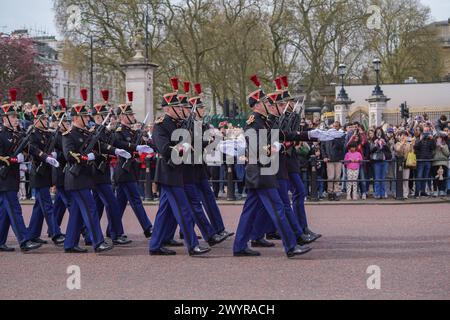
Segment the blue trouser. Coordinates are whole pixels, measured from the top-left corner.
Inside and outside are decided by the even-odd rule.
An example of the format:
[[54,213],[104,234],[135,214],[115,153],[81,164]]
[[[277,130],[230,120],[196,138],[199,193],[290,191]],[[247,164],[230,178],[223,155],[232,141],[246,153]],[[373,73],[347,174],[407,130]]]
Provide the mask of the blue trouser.
[[374,187],[374,192],[376,197],[385,197],[386,193],[385,182],[383,181],[376,181],[379,180],[384,180],[386,177],[388,169],[388,162],[383,161],[379,161],[374,163],[374,180],[375,178]]
[[2,207],[0,207],[0,246],[5,244],[7,240],[9,230],[10,226],[10,220],[7,211]]
[[425,193],[425,189],[426,185],[431,180],[430,178],[431,162],[429,161],[419,161],[421,162],[417,162],[417,179],[430,179],[429,181],[424,180],[420,181],[416,181],[416,194],[417,196],[419,192]]
[[290,189],[293,195],[292,204],[294,212],[297,217],[300,226],[303,230],[308,227],[307,217],[306,216],[305,201],[305,197],[307,196],[305,187],[299,173],[289,173]]
[[54,210],[49,188],[37,188],[35,196],[36,198],[28,230],[30,239],[35,239],[41,236],[44,218],[45,218],[48,228],[49,233],[52,238],[61,235],[61,232],[60,228],[56,222],[54,214]]
[[214,230],[217,234],[225,231],[225,228],[221,213],[216,201],[214,193],[207,179],[203,179],[201,182],[196,184],[197,187],[200,192],[202,199],[203,206]]
[[[17,195],[17,191],[10,191],[8,192],[0,192],[0,208],[3,208],[2,213],[7,213],[8,217],[2,220],[4,224],[10,224],[13,230],[20,245],[21,245],[30,240],[28,231],[25,225],[20,204]],[[5,238],[5,235],[3,234],[4,230],[9,230],[2,226],[1,225],[0,229],[2,233],[0,236],[1,238]]]
[[289,225],[289,223],[284,213],[284,206],[278,192],[274,187],[269,189],[249,189],[248,194],[239,223],[234,244],[234,253],[245,250],[248,246],[248,241],[249,241],[256,217],[261,214],[263,214],[260,210],[258,213],[259,203],[263,205],[266,211],[270,216],[278,231],[282,239],[285,250],[287,252],[293,249],[297,244],[295,235]]
[[121,221],[126,208],[127,202],[129,202],[141,226],[144,231],[149,230],[152,226],[144,208],[140,195],[137,182],[130,182],[126,183],[119,183],[117,189],[117,199],[119,207],[120,219]]
[[[123,226],[119,209],[119,205],[116,197],[113,192],[111,184],[101,184],[95,186],[94,193],[94,199],[96,194],[101,201],[103,206],[106,210],[108,221],[108,234],[112,240],[116,240],[120,236],[124,234]],[[103,210],[99,212],[99,205],[97,200],[95,207],[98,213],[99,219],[101,219],[102,214]]]
[[57,191],[53,207],[54,209],[54,214],[55,220],[58,226],[61,226],[64,216],[69,204],[68,196],[64,188],[65,187],[57,187]]
[[102,232],[93,196],[89,189],[79,190],[66,192],[68,193],[70,201],[69,212],[69,219],[64,246],[67,249],[71,249],[77,246],[79,241],[81,232],[83,225],[87,227],[94,249],[104,242],[104,238]]
[[[284,212],[289,224],[297,239],[304,233],[292,208],[291,203],[289,196],[289,180],[279,179],[278,181],[279,185],[278,192],[284,206]],[[276,232],[276,228],[270,217],[266,211],[266,215],[259,215],[256,219],[254,227],[252,231],[251,240],[255,240],[262,239],[266,233]]]
[[[194,222],[198,227],[201,233],[203,238],[207,241],[211,239],[216,233],[210,222],[208,220],[203,209],[202,205],[202,201],[200,192],[195,184],[187,184],[183,187],[192,210],[193,215],[192,217]],[[169,241],[174,238],[177,227],[177,222],[173,216],[172,219],[169,218],[167,223],[171,226],[172,231],[166,241]]]
[[256,216],[250,236],[250,240],[254,241],[255,240],[259,240],[264,238],[267,233],[276,233],[276,228],[269,214],[265,209],[265,208],[261,202],[259,202],[256,210],[261,213]]
[[173,230],[170,221],[175,218],[183,234],[186,247],[190,250],[194,249],[199,243],[193,227],[194,223],[192,210],[186,195],[184,189],[180,187],[176,187],[161,185],[160,200],[159,209],[157,213],[152,237],[149,244],[150,251],[155,251],[161,248],[170,236],[170,234]]
[[[104,204],[100,196],[97,192],[96,189],[93,189],[93,195],[96,205],[97,210],[100,220],[102,219],[104,210],[105,208]],[[110,227],[108,224],[108,231]],[[116,199],[117,201],[117,197],[115,195]]]

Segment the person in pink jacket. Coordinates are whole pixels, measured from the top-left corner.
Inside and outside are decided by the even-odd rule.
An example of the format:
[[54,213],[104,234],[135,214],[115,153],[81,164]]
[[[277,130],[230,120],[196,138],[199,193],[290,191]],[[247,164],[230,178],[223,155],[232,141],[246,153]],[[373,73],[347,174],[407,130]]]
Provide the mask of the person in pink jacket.
[[358,200],[358,190],[357,186],[358,184],[356,180],[358,179],[360,167],[363,160],[361,153],[357,149],[358,147],[356,143],[353,142],[349,144],[349,150],[346,154],[344,159],[347,170],[347,178],[348,180],[346,190],[347,188],[347,200],[352,200],[352,194],[353,196],[353,200]]

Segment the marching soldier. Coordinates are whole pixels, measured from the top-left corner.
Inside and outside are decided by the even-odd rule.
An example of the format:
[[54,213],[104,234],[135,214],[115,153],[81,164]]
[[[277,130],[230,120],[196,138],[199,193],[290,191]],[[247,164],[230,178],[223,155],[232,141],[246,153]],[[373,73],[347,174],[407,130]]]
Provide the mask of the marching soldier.
[[44,217],[48,226],[50,236],[55,245],[62,245],[65,238],[60,229],[55,219],[53,204],[50,193],[50,189],[53,185],[52,176],[52,167],[58,168],[60,165],[56,159],[56,153],[52,150],[48,150],[48,147],[51,143],[52,135],[48,128],[48,116],[46,113],[42,94],[38,92],[37,97],[39,102],[38,106],[34,106],[31,110],[34,126],[30,139],[30,144],[34,147],[30,149],[32,164],[30,179],[30,185],[35,191],[36,200],[33,209],[29,227],[30,238],[35,242],[43,244],[48,243],[40,238],[44,219]]
[[[311,134],[323,139],[332,139],[323,132],[300,132],[290,131],[291,129],[285,127],[285,123],[289,116],[288,110],[290,101],[285,100],[285,95],[281,87],[281,78],[277,78],[276,83],[277,92],[268,94],[268,99],[270,103],[270,114],[268,118],[268,122],[271,129],[276,129],[280,130],[280,139],[282,142],[282,148],[279,155],[279,169],[277,175],[279,195],[283,202],[286,216],[293,231],[296,236],[298,245],[304,245],[309,244],[318,239],[317,238],[305,233],[300,225],[296,215],[294,214],[289,196],[289,179],[286,161],[289,148],[294,144],[300,141],[311,141]],[[274,225],[270,220],[268,215],[260,215],[255,224],[252,234],[252,247],[272,247],[275,245],[264,238],[264,234],[273,234],[276,229]]]
[[[195,184],[200,194],[202,204],[207,214],[215,233],[226,238],[231,238],[234,234],[227,231],[225,229],[222,216],[213,191],[209,183],[206,171],[206,166],[202,160],[202,164],[195,164],[195,177],[196,179]],[[210,127],[202,122],[205,112],[205,106],[200,98],[203,94],[201,84],[195,84],[195,90],[197,97],[189,99],[189,103],[192,108],[196,107],[196,115],[195,113],[196,120],[202,123],[202,136],[198,138],[203,139],[203,135]]]
[[[140,131],[131,128],[138,123],[137,122],[132,106],[133,98],[133,92],[127,92],[129,103],[118,106],[117,115],[119,116],[120,124],[116,130],[113,139],[115,147],[125,150],[132,155],[131,159],[120,158],[114,172],[114,178],[117,188],[117,198],[119,206],[121,220],[126,208],[127,202],[129,202],[144,232],[144,235],[149,239],[152,235],[152,224],[148,217],[143,205],[138,186],[139,176],[139,155],[142,153],[150,153],[154,150],[143,144],[142,138],[138,141]],[[141,130],[145,130],[144,126]]]
[[[96,158],[95,152],[90,152],[84,148],[94,136],[86,129],[90,118],[89,113],[86,107],[87,95],[87,90],[83,89],[81,93],[84,102],[73,106],[70,113],[72,118],[72,129],[64,134],[62,139],[64,155],[68,164],[68,168],[65,172],[65,182],[64,187],[70,200],[69,215],[70,213],[64,246],[66,253],[85,253],[87,250],[80,248],[78,244],[83,224],[87,227],[92,244],[95,252],[99,253],[111,250],[113,246],[105,242],[101,228],[93,196],[91,190],[94,188],[95,184],[92,172],[92,163]],[[110,146],[105,146],[112,152],[114,152],[114,148]]]
[[15,105],[17,92],[13,88],[10,92],[11,103],[2,106],[0,110],[0,116],[2,120],[2,124],[0,127],[0,209],[0,239],[0,252],[9,252],[15,250],[5,245],[10,224],[20,245],[21,250],[25,252],[40,248],[41,244],[31,241],[23,219],[21,207],[18,199],[18,195],[20,178],[19,169],[20,163],[24,163],[24,157],[19,148],[23,148],[28,144],[27,137],[24,133],[20,131],[19,124],[18,113]]
[[[194,162],[195,153],[191,148],[190,153],[190,163],[185,163],[183,166],[183,174],[184,190],[189,200],[193,214],[193,219],[199,228],[203,237],[211,247],[216,245],[224,241],[228,238],[228,234],[220,234],[216,232],[207,218],[202,206],[202,196],[197,184],[204,168]],[[188,94],[190,90],[190,83],[185,81],[184,86],[185,94],[178,94],[179,105],[182,109],[183,117],[186,118],[187,113],[189,115],[182,125],[182,129],[189,131],[191,136],[191,145],[193,145],[194,138],[203,141],[202,136],[194,136],[196,133],[194,128],[195,120],[198,112],[194,110],[199,106],[195,105],[191,105],[188,100]],[[174,239],[172,234],[169,241],[165,243],[168,246],[179,246],[177,242]],[[178,78],[172,78],[171,80],[176,92],[178,89]],[[174,235],[177,225],[176,220],[173,218],[171,222]],[[202,108],[203,108],[203,105],[198,105]]]
[[[277,190],[278,186],[276,175],[272,174],[264,175],[261,170],[267,165],[261,160],[260,151],[266,149],[269,154],[276,155],[281,149],[281,145],[278,141],[271,145],[270,126],[267,120],[269,113],[269,107],[267,104],[267,96],[261,88],[259,81],[255,75],[252,79],[259,89],[249,95],[249,106],[253,109],[253,113],[247,122],[246,131],[256,136],[248,146],[250,158],[257,157],[257,163],[248,163],[246,170],[246,185],[248,194],[239,223],[234,244],[234,256],[260,256],[259,252],[249,249],[248,246],[255,220],[258,215],[265,214],[257,211],[263,206],[274,224],[282,239],[286,254],[290,258],[305,254],[311,250],[311,248],[299,246],[295,235],[290,226],[285,214],[284,205]],[[267,141],[270,145],[262,145],[263,141],[260,141],[260,130],[267,130]]]
[[[97,152],[99,156],[96,159],[94,165],[94,173],[95,187],[92,192],[96,201],[99,218],[101,219],[104,207],[105,207],[109,223],[107,235],[112,239],[114,245],[127,245],[133,242],[125,237],[119,209],[119,204],[112,188],[110,161],[110,154],[105,154],[101,152],[101,143],[111,145],[113,138],[112,132],[106,129],[103,133],[98,144]],[[111,112],[108,108],[109,94],[109,90],[102,90],[101,92],[105,103],[95,104],[91,111],[91,114],[96,124],[93,128],[96,128],[102,124],[106,116]],[[120,149],[116,149],[115,154],[129,160],[131,157],[130,153]],[[98,205],[100,201],[102,206]]]
[[182,121],[185,117],[177,96],[177,92],[175,92],[164,96],[161,105],[166,115],[159,119],[154,126],[153,136],[153,140],[159,155],[158,157],[155,180],[161,187],[160,203],[155,222],[154,232],[151,240],[149,246],[150,255],[176,255],[176,252],[165,248],[164,244],[171,236],[171,221],[175,218],[184,237],[184,241],[190,256],[203,255],[212,249],[199,246],[198,240],[195,234],[194,229],[193,213],[184,189],[183,172],[183,164],[176,165],[172,160],[172,152],[177,153],[180,157],[190,151],[190,145],[186,143],[180,145],[171,139],[173,132],[181,127]]

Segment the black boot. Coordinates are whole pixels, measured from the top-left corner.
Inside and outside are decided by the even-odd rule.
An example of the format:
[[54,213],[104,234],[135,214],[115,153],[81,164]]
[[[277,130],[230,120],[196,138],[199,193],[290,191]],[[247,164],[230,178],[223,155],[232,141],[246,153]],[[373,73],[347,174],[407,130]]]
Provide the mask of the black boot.
[[104,242],[98,246],[95,250],[96,253],[100,253],[112,250],[113,249],[113,245],[111,245],[105,242]]
[[311,248],[310,248],[306,246],[296,246],[287,253],[288,258],[292,258],[298,256],[303,255],[311,251]]
[[155,256],[172,256],[176,255],[176,252],[163,247],[157,250],[150,251],[150,255]]
[[145,237],[148,239],[152,237],[153,229],[151,226],[150,228],[149,228],[146,230],[144,232]]
[[88,253],[88,250],[86,249],[81,248],[77,246],[76,247],[68,249],[65,249],[65,253],[77,254],[81,254]]
[[317,240],[323,236],[320,234],[315,233],[312,231],[311,231],[308,227],[304,229],[304,234],[310,237],[313,240],[310,242],[313,242]]
[[270,233],[266,234],[266,239],[269,240],[282,240],[280,235],[276,232],[272,233]]
[[122,246],[131,244],[133,242],[125,237],[121,236],[117,238],[118,239],[113,240],[113,244],[116,245]]
[[211,247],[221,243],[227,239],[228,237],[225,235],[215,234],[207,241],[208,243]]
[[199,246],[196,246],[196,247],[190,250],[189,253],[190,256],[197,256],[205,254],[211,251],[211,250],[212,249]]
[[63,234],[56,236],[52,238],[53,243],[57,246],[60,246],[64,244],[65,239],[65,235],[61,235]]
[[34,241],[28,241],[26,242],[20,246],[22,252],[27,252],[38,249],[39,248],[43,245],[42,244],[33,242]]
[[297,240],[297,244],[301,246],[303,246],[311,243],[315,241],[317,239],[314,239],[311,235],[303,233]]
[[235,252],[234,255],[236,257],[256,257],[262,255],[259,252],[252,250],[248,248],[244,250],[239,252]]
[[262,238],[257,240],[251,241],[251,246],[254,248],[266,248],[275,247],[275,244],[266,240],[267,239]]
[[16,250],[13,248],[9,247],[5,244],[3,245],[1,245],[0,248],[0,252],[13,252]]

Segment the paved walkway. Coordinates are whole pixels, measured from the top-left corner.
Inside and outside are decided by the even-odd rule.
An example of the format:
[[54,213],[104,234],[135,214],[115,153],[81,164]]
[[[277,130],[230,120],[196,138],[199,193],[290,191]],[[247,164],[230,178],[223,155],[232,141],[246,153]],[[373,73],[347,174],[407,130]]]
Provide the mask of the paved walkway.
[[[181,247],[176,257],[149,257],[145,240],[135,217],[129,208],[125,216],[125,228],[134,242],[130,247],[118,248],[102,256],[91,253],[87,255],[64,255],[59,248],[49,245],[35,253],[25,254],[18,252],[10,254],[0,253],[0,299],[238,299],[450,299],[450,203],[388,206],[314,205],[308,206],[310,224],[313,230],[324,234],[323,238],[313,245],[313,252],[297,260],[289,260],[285,257],[279,242],[276,248],[260,250],[264,255],[259,258],[234,258],[231,251],[232,240],[219,245],[207,257],[189,258]],[[81,268],[81,290],[69,291],[66,286],[67,267],[75,264]],[[240,206],[221,206],[228,230],[235,230],[240,214]],[[374,265],[381,269],[381,290],[371,290],[367,289],[367,268]],[[156,210],[155,206],[148,206],[148,211],[153,221]],[[25,206],[26,223],[30,217],[31,207]],[[14,238],[10,237],[10,244],[16,245]]]

